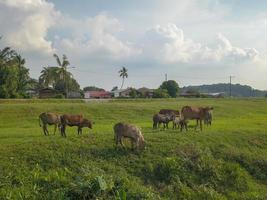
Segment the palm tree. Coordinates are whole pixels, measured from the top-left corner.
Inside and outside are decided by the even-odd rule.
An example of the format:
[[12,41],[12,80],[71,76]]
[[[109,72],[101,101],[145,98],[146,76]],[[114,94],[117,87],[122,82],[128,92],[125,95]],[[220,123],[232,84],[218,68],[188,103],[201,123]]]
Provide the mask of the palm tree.
[[45,87],[49,87],[47,86],[52,85],[54,88],[57,81],[58,79],[59,81],[58,74],[59,68],[57,67],[44,67],[39,78],[39,80],[40,84],[44,86]]
[[128,72],[127,74],[128,70],[124,67],[123,66],[121,70],[118,71],[120,72],[118,72],[120,77],[122,77],[122,84],[120,89],[122,89],[122,88],[124,84],[125,78],[128,78]]
[[62,61],[62,63],[58,55],[56,54],[52,55],[56,58],[57,63],[59,67],[59,72],[58,70],[59,78],[64,81],[65,85],[65,89],[66,97],[67,97],[68,90],[67,83],[69,81],[65,80],[67,79],[67,68],[70,64],[70,63],[67,58],[67,56],[63,54]]

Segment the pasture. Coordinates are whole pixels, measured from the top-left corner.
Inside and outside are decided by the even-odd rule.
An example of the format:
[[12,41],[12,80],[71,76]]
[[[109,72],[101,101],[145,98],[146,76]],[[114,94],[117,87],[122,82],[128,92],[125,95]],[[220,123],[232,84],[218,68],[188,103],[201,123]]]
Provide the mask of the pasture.
[[[120,100],[97,102],[84,102],[80,100],[0,100],[0,199],[263,199],[267,199],[267,99],[174,99],[154,100]],[[196,122],[191,120],[188,133],[170,129],[165,131],[152,129],[152,116],[162,108],[180,109],[184,105],[214,106],[212,127],[203,126],[205,130],[195,132],[193,126]],[[38,122],[40,112],[51,112],[77,114],[81,113],[95,122],[92,130],[84,129],[82,137],[77,135],[77,128],[66,127],[67,138],[61,137],[58,131],[56,135],[44,136]],[[140,153],[131,150],[129,143],[125,142],[129,149],[114,148],[114,136],[112,126],[119,121],[134,123],[141,128],[147,144],[147,149]],[[53,126],[48,128],[52,134]]]

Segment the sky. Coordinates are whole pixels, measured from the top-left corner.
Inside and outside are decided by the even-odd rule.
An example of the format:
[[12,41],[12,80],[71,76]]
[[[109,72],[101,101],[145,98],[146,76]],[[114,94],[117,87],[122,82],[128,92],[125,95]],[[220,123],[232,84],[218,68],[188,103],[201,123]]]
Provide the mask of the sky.
[[26,58],[26,63],[32,77],[38,78],[43,67],[57,65],[53,56],[54,52],[61,57],[66,54],[71,64],[70,71],[82,87],[94,85],[109,90],[115,86],[120,86],[121,82],[118,72],[122,66],[127,67],[129,76],[124,87],[142,87],[157,88],[165,79],[165,73],[169,80],[175,80],[181,86],[229,82],[229,76],[234,76],[232,83],[246,84],[258,89],[267,89],[267,1],[263,0],[246,1],[242,0],[108,0],[77,0],[73,1],[59,0],[0,0],[0,22],[2,39],[0,41],[0,48],[10,46]]

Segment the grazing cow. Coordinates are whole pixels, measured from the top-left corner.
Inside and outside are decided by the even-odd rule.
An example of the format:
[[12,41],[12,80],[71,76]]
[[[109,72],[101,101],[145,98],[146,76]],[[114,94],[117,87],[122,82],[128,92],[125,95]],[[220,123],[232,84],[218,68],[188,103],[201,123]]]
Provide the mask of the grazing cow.
[[48,112],[44,112],[39,115],[39,123],[40,127],[44,128],[43,129],[44,135],[49,135],[49,132],[47,128],[47,125],[54,125],[54,136],[57,128],[57,126],[60,130],[60,115],[53,113]]
[[153,128],[155,129],[159,127],[162,122],[163,124],[163,128],[165,128],[163,129],[168,128],[168,123],[173,120],[173,116],[175,115],[170,115],[166,114],[168,115],[159,114],[155,114],[153,117]]
[[179,116],[174,116],[173,121],[173,129],[176,129],[177,127],[179,128],[180,126],[180,131],[184,130],[183,129],[184,127],[186,131],[188,130],[187,125],[188,123],[189,122]]
[[213,107],[198,107],[184,106],[181,111],[181,117],[185,120],[195,119],[197,120],[197,124],[195,128],[196,129],[200,123],[200,129],[202,132],[202,121],[204,121],[205,122],[209,115],[213,109]]
[[114,137],[116,145],[118,145],[119,142],[123,148],[124,146],[122,139],[123,137],[128,138],[130,138],[132,147],[133,150],[134,148],[134,143],[137,150],[146,148],[145,147],[145,141],[140,129],[137,126],[120,122],[116,124],[115,124],[113,128],[114,130]]
[[77,126],[78,128],[78,134],[82,133],[82,129],[83,127],[87,127],[91,129],[92,129],[92,122],[90,120],[86,119],[84,119],[82,115],[73,115],[65,114],[60,117],[61,123],[61,135],[65,137],[66,137],[66,133],[65,132],[66,126]]
[[167,109],[161,109],[159,112],[159,114],[168,115],[174,115],[179,116],[180,114],[181,113],[177,110]]

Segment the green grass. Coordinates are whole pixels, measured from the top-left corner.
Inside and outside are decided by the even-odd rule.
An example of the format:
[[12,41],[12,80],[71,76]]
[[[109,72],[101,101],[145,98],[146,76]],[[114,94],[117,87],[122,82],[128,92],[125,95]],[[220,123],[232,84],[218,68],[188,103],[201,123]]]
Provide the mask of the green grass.
[[[57,100],[0,100],[0,199],[263,199],[267,199],[267,100],[263,99],[168,99],[164,100],[120,100],[105,102],[92,102]],[[212,126],[200,131],[195,132],[193,127],[195,121],[190,122],[191,128],[187,133],[170,129],[166,131],[152,130],[152,115],[162,108],[180,109],[184,105],[214,106],[214,120]],[[76,128],[67,128],[67,138],[62,138],[57,131],[57,135],[44,136],[38,124],[38,114],[47,111],[61,113],[83,114],[95,122],[93,130],[84,129],[82,136],[78,136]],[[112,127],[118,121],[133,123],[141,127],[147,144],[147,149],[140,153],[125,149],[114,149],[114,137]],[[49,127],[51,133],[54,127]]]

